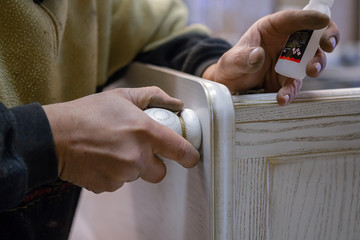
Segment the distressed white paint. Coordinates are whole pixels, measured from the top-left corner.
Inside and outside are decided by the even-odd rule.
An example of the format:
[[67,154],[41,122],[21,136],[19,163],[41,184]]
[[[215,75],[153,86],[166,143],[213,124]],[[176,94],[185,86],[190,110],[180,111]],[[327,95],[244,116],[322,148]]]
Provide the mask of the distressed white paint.
[[[171,70],[135,64],[127,75],[132,86],[158,85],[171,95],[183,99],[185,106],[194,110],[199,116],[203,131],[201,151],[202,161],[196,168],[187,170],[170,161],[166,162],[168,169],[168,175],[162,183],[155,185],[139,181],[131,183],[114,193],[94,195],[84,191],[81,200],[72,239],[82,240],[81,234],[97,236],[93,239],[217,239],[265,240],[300,239],[358,239],[360,231],[360,89],[349,89],[303,92],[291,106],[281,107],[276,104],[276,94],[253,94],[229,97],[227,90],[219,85]],[[81,233],[79,225],[86,229]]]
[[307,92],[302,93],[294,103],[286,107],[279,107],[275,101],[275,94],[269,94],[238,96],[233,98],[236,111],[236,156],[234,212],[234,239],[270,239],[274,240],[283,239],[357,239],[359,235],[360,193],[360,89],[344,89]]
[[270,239],[357,239],[360,235],[360,220],[359,216],[360,210],[360,157],[359,159],[360,152],[345,152],[337,154],[315,154],[303,156],[275,158],[269,160],[270,165],[269,174],[270,203],[269,208],[269,233]]
[[200,147],[201,161],[194,169],[186,169],[171,161],[165,161],[167,168],[167,176],[161,183],[154,185],[140,180],[128,184],[114,193],[97,195],[83,191],[73,233],[73,239],[82,240],[78,219],[82,220],[81,226],[87,226],[96,237],[96,239],[147,239],[170,240],[195,239],[224,239],[231,238],[232,226],[232,164],[234,145],[234,110],[231,96],[225,86],[207,81],[199,81],[199,78],[175,71],[140,65],[134,65],[127,74],[128,81],[115,83],[124,86],[138,87],[152,85],[159,86],[172,96],[182,99],[186,108],[193,109],[199,118],[202,128],[201,149]]

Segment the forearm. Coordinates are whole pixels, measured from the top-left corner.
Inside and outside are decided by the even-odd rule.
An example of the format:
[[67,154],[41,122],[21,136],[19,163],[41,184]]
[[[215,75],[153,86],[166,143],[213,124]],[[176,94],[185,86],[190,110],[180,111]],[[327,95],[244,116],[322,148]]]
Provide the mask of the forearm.
[[40,105],[37,103],[9,109],[0,104],[0,137],[0,155],[0,212],[15,206],[22,201],[27,191],[38,186],[52,181],[57,178],[57,161],[52,136],[46,116]]
[[205,69],[212,64],[216,63],[223,54],[231,48],[230,44],[224,40],[210,37],[210,36],[202,34],[187,34],[178,37],[160,46],[154,50],[141,54],[135,59],[138,61],[171,68],[195,75],[201,77]]

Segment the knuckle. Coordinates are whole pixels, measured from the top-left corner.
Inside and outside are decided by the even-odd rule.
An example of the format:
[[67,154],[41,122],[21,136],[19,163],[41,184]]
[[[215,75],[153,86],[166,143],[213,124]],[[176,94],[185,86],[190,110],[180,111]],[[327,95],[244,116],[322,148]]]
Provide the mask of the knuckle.
[[159,95],[157,94],[163,94],[164,93],[162,89],[156,86],[153,86],[149,87],[149,88],[153,94]]
[[150,181],[152,183],[159,183],[160,182],[165,178],[166,174],[165,173],[163,174],[157,176],[157,177]]
[[[141,122],[138,127],[138,132],[140,135],[140,137],[146,136],[147,137],[150,135],[151,135],[152,131],[151,131],[154,127],[154,123],[155,125],[156,121],[149,118],[148,120],[141,121]],[[146,139],[148,139],[147,138],[143,138]]]
[[138,179],[142,171],[142,164],[139,163],[139,161],[136,161],[134,160],[128,163],[128,165],[127,170],[122,174],[124,174],[123,179],[124,182],[132,182]]
[[[141,167],[143,160],[143,155],[141,151],[133,151],[130,157],[124,161],[124,165],[123,167],[128,170],[127,171],[126,175],[128,176],[133,175],[129,173],[135,172],[135,174],[140,172],[141,171]],[[133,177],[128,177],[129,179],[133,179]],[[127,178],[126,180],[128,180]]]
[[145,88],[147,92],[147,100],[145,100],[149,103],[148,104],[153,102],[156,99],[160,97],[158,96],[163,96],[164,94],[163,90],[156,86],[150,86]]
[[120,177],[109,176],[108,177],[104,177],[102,185],[103,185],[102,190],[103,188],[103,192],[113,192],[122,187],[123,183],[123,181],[118,178]]
[[[138,148],[136,148],[129,153],[131,155],[128,155],[127,159],[124,160],[121,171],[123,171],[121,172],[130,178],[128,179],[133,179],[134,177],[132,176],[137,176],[142,170],[146,160],[147,155],[145,151],[146,147],[141,148],[141,146]],[[123,170],[126,169],[126,171]]]
[[240,67],[244,68],[246,64],[245,65],[246,59],[246,58],[243,53],[241,48],[236,54],[234,57],[234,61],[235,65]]
[[96,194],[101,194],[99,193],[105,192],[100,190],[101,189],[97,189],[85,188],[88,190]]
[[92,193],[98,194],[102,193],[106,190],[105,189],[97,184],[98,185],[85,186],[83,187],[89,191],[94,192]]
[[158,173],[156,177],[153,179],[152,183],[158,183],[162,181],[165,177],[167,172],[167,169],[165,164],[162,164],[162,172]]
[[108,184],[107,185],[105,189],[106,192],[114,192],[123,186],[123,182],[111,182]]
[[139,180],[140,175],[140,171],[138,171],[134,172],[131,176],[130,175],[126,181],[127,182],[132,182],[137,180],[138,178]]
[[142,141],[141,142],[147,141],[147,140],[150,134],[151,136],[152,129],[154,126],[155,120],[154,120],[149,117],[143,117],[145,118],[141,118],[135,119],[132,130],[131,130],[134,137],[138,138]]
[[[152,177],[143,175],[140,177],[145,181],[150,182],[148,183],[153,183],[155,184],[160,182],[165,178],[166,174],[166,170],[162,173],[158,174],[155,176],[150,176]],[[149,175],[148,173],[147,175]]]

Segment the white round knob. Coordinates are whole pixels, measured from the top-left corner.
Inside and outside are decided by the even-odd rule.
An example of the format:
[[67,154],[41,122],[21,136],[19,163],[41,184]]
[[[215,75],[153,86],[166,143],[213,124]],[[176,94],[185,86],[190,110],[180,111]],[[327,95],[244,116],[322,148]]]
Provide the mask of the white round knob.
[[174,113],[168,110],[159,108],[149,108],[151,109],[146,109],[144,112],[153,119],[162,124],[172,129],[180,135],[182,135],[182,129],[180,120],[178,116]]
[[194,111],[190,109],[185,108],[184,110],[180,112],[180,121],[183,120],[185,124],[185,137],[196,149],[200,149],[201,143],[201,136],[202,134],[200,121],[198,117]]
[[190,109],[183,109],[177,116],[175,113],[165,109],[157,108],[152,108],[145,110],[145,113],[153,119],[162,124],[172,129],[180,135],[186,139],[197,149],[199,149],[201,144],[201,125],[199,119],[194,111]]

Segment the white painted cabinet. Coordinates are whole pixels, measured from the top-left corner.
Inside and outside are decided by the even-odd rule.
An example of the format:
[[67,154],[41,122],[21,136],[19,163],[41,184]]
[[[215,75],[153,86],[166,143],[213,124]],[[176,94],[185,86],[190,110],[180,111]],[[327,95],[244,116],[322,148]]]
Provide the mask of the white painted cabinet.
[[135,64],[130,69],[126,77],[125,84],[133,87],[157,85],[173,96],[182,99],[186,106],[194,110],[199,116],[202,126],[201,163],[193,169],[187,170],[170,161],[166,161],[168,172],[167,177],[159,184],[150,184],[141,180],[127,184],[116,192],[97,195],[83,190],[71,237],[72,240],[110,239],[169,240],[226,239],[257,240],[352,239],[360,239],[360,89],[344,89],[302,92],[292,105],[284,107],[277,106],[274,94],[251,94],[232,97],[224,86],[171,70],[139,64]]

